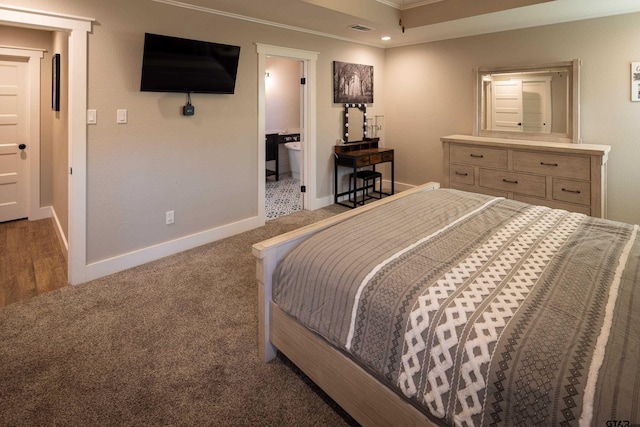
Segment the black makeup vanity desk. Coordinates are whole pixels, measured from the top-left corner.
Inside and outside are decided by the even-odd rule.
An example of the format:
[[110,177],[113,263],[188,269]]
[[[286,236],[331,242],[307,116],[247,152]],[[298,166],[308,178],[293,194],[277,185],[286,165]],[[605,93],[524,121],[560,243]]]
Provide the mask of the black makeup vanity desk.
[[[361,204],[357,199],[357,195],[359,191],[363,191],[363,202],[365,197],[367,184],[363,181],[363,187],[357,187],[357,179],[353,179],[354,185],[351,184],[353,177],[358,177],[367,176],[367,172],[361,168],[372,166],[371,172],[376,172],[376,164],[391,162],[391,189],[390,193],[385,193],[380,190],[380,195],[390,195],[394,194],[394,150],[377,146],[379,143],[379,138],[372,138],[334,146],[334,203],[354,208]],[[352,170],[352,174],[349,183],[349,190],[345,192],[338,192],[339,167],[345,167]],[[339,201],[339,197],[348,196],[348,199],[344,201]]]

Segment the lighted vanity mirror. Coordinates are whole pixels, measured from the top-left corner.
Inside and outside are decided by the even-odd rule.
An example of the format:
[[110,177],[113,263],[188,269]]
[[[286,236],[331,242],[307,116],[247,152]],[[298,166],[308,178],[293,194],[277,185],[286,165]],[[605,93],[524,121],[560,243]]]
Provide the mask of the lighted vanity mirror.
[[342,138],[343,142],[364,140],[368,138],[367,129],[367,114],[366,110],[367,106],[366,104],[344,104],[343,127],[343,133]]
[[580,59],[571,61],[528,66],[489,68],[478,68],[476,74],[476,112],[474,133],[479,136],[575,143],[580,143],[579,114]]

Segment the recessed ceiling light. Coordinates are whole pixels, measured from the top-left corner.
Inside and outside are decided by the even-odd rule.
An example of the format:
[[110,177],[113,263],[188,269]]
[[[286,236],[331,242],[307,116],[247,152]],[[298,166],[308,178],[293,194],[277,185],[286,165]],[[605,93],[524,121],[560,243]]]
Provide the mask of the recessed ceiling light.
[[389,36],[383,36],[381,39],[381,40],[386,41],[392,40],[391,39],[391,37]]

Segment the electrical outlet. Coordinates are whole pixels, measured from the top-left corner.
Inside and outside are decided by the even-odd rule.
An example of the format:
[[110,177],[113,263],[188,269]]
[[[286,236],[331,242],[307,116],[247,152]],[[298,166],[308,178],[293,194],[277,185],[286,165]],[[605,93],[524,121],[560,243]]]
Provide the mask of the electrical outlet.
[[167,211],[166,214],[166,223],[167,225],[175,223],[174,222],[174,212],[173,210],[171,211]]

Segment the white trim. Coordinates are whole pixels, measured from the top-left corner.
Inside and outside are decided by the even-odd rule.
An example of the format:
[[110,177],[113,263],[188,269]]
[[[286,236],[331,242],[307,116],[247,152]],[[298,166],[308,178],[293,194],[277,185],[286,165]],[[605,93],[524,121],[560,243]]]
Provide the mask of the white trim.
[[258,217],[253,217],[248,219],[229,224],[159,244],[93,263],[87,265],[86,274],[86,279],[91,280],[106,276],[121,271],[191,249],[228,237],[257,228],[265,223]]
[[[316,201],[315,209],[326,207],[334,204],[334,197],[332,193],[331,195],[321,198],[317,198]],[[409,184],[395,181],[394,186],[395,194],[405,191],[410,190],[417,187],[417,185]],[[382,179],[384,191],[390,191],[391,185],[391,181],[388,179]]]
[[47,213],[40,210],[40,125],[41,61],[45,52],[41,49],[32,49],[16,47],[10,47],[2,46],[0,49],[0,56],[7,56],[24,58],[28,58],[27,63],[28,76],[26,83],[26,90],[28,103],[27,120],[27,147],[29,159],[28,189],[29,195],[27,214],[29,220],[37,220],[49,217],[41,215]]
[[[46,49],[36,48],[26,47],[14,46],[4,45],[0,45],[0,49],[9,49],[26,51],[30,51],[39,52],[43,53],[47,51]],[[41,58],[44,56],[40,56]]]
[[[395,181],[394,184],[394,189],[395,193],[401,192],[404,191],[409,190],[416,187],[416,185]],[[386,191],[390,191],[391,187],[391,180],[389,179],[383,179],[382,181],[384,190]]]
[[333,194],[330,195],[322,198],[316,199],[317,206],[316,209],[317,209],[329,206],[334,204],[334,199]]
[[51,30],[77,30],[89,32],[95,19],[86,17],[76,16],[47,11],[4,5],[0,5],[0,22],[6,23],[10,26],[13,24],[24,24],[31,28],[35,28]]
[[18,25],[38,29],[69,32],[68,64],[69,72],[68,103],[68,119],[69,164],[73,169],[73,174],[69,178],[69,227],[68,246],[69,250],[68,279],[70,284],[78,284],[86,281],[86,252],[87,240],[86,222],[87,138],[86,119],[87,97],[88,47],[87,39],[94,20],[90,18],[58,14],[51,12],[7,6],[0,6],[0,23],[7,26]]
[[47,207],[49,210],[49,216],[53,219],[55,226],[55,230],[58,237],[62,243],[68,255],[69,246],[67,239],[64,234],[63,229],[55,210],[53,207]]
[[264,225],[266,221],[266,210],[265,206],[266,200],[266,166],[266,144],[265,140],[266,136],[266,85],[265,81],[266,65],[266,55],[258,53],[258,130],[258,136],[257,141],[258,155],[256,167],[258,171],[258,217],[261,221],[259,225]]
[[68,88],[68,98],[69,120],[68,129],[69,151],[69,163],[70,173],[68,182],[69,208],[69,225],[68,229],[69,249],[68,275],[70,284],[79,284],[87,281],[86,273],[87,267],[87,135],[86,117],[88,88],[88,35],[86,31],[74,30],[69,35]]
[[430,4],[437,3],[444,0],[426,0],[406,5],[405,7],[404,2],[400,5],[395,2],[396,1],[390,0],[375,0],[378,2],[397,9],[402,10],[406,10],[423,6]]
[[265,141],[265,88],[266,56],[274,56],[303,61],[306,81],[304,88],[304,121],[301,135],[305,145],[302,151],[302,181],[307,187],[307,192],[303,194],[305,209],[314,210],[325,205],[316,199],[317,189],[316,162],[316,132],[317,114],[316,110],[317,90],[316,75],[318,52],[309,51],[256,43],[256,50],[258,54],[258,159],[258,215],[263,221],[262,225],[266,221],[265,208]]

